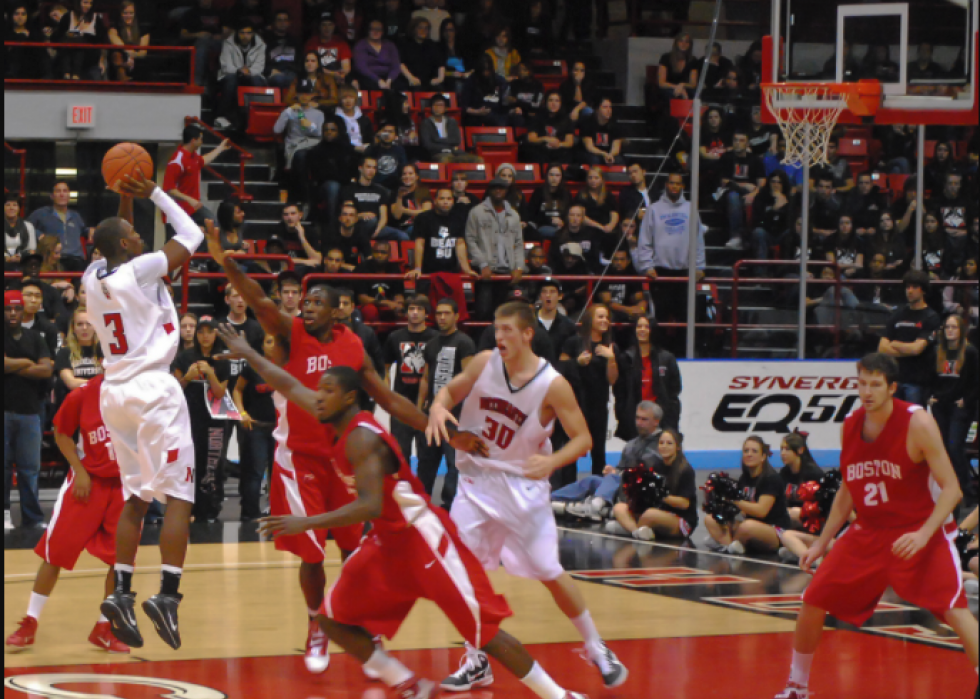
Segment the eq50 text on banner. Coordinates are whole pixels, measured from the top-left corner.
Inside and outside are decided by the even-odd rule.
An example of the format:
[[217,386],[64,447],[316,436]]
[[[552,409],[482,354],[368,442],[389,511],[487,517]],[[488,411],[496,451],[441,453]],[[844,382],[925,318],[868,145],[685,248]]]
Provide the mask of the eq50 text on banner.
[[683,384],[682,429],[685,435],[685,446],[694,445],[703,450],[740,450],[747,435],[758,434],[777,449],[782,437],[796,429],[810,434],[809,443],[812,449],[840,449],[840,427],[848,414],[859,406],[855,362],[721,362],[680,362]]

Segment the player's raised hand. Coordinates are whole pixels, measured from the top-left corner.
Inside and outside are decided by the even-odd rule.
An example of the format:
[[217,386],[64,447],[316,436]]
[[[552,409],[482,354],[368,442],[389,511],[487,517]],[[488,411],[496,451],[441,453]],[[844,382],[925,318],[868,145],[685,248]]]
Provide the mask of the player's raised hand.
[[217,330],[218,337],[223,343],[228,351],[221,354],[216,358],[224,360],[239,359],[246,358],[247,354],[251,353],[253,349],[245,339],[243,334],[239,334],[230,324],[220,324]]
[[291,516],[274,516],[260,519],[258,532],[274,541],[282,536],[295,536],[303,533],[308,530],[307,518]]
[[227,255],[221,244],[220,237],[220,232],[211,219],[205,219],[205,240],[206,238],[209,253],[212,257],[220,266],[224,267]]
[[443,442],[450,442],[451,440],[447,423],[451,422],[458,427],[458,422],[453,413],[437,403],[431,407],[430,412],[429,426],[426,430],[426,437],[429,445],[441,446]]
[[923,550],[928,543],[929,539],[920,530],[903,535],[894,542],[892,551],[894,555],[905,560],[910,560]]
[[142,199],[148,199],[157,187],[156,183],[152,180],[146,178],[141,172],[137,171],[137,178],[130,175],[123,176],[119,181],[116,191],[122,195]]

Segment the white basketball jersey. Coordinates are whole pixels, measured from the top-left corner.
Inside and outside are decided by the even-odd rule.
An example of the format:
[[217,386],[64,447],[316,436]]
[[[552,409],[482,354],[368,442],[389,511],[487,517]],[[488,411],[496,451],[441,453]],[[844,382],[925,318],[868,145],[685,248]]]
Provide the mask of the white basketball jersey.
[[141,256],[108,272],[105,259],[94,263],[86,271],[82,282],[87,294],[87,309],[103,350],[106,382],[127,381],[147,371],[160,371],[168,373],[177,351],[179,341],[178,318],[172,299],[162,279],[168,272],[167,258],[162,251]]
[[481,469],[491,469],[519,476],[524,476],[524,465],[531,456],[552,454],[551,436],[554,428],[554,420],[544,426],[541,422],[542,406],[553,381],[561,376],[546,360],[541,359],[538,374],[523,387],[514,389],[510,384],[498,349],[493,354],[463,405],[459,427],[461,431],[468,431],[483,437],[490,451],[490,456],[486,458],[457,452],[457,465],[462,475],[479,475]]

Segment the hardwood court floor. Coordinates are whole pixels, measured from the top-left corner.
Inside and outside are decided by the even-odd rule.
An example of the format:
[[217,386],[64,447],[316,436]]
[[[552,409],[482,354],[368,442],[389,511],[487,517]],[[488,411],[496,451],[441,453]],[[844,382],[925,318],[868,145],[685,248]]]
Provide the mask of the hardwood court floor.
[[[543,586],[497,572],[491,576],[497,590],[507,597],[516,614],[503,627],[521,639],[552,674],[568,688],[614,699],[676,698],[768,699],[783,686],[789,657],[795,605],[807,579],[790,568],[716,556],[683,547],[641,545],[618,539],[564,530],[561,544],[563,564],[576,575],[602,634],[632,670],[631,681],[613,693],[604,691],[594,670],[576,654],[580,642],[572,625],[561,615]],[[183,648],[177,653],[164,646],[140,612],[146,647],[130,656],[107,656],[85,642],[101,602],[105,566],[85,554],[73,573],[65,573],[43,614],[36,646],[25,654],[5,655],[5,698],[46,697],[146,699],[172,696],[184,699],[384,699],[382,687],[366,683],[356,665],[342,654],[335,655],[331,669],[320,678],[307,675],[301,657],[306,632],[305,609],[296,581],[297,562],[264,543],[196,544],[190,548],[183,590],[187,598],[181,610]],[[870,632],[839,630],[828,634],[814,671],[818,699],[969,699],[977,679],[949,632],[920,611],[893,601],[877,613]],[[388,648],[421,674],[438,679],[457,668],[462,640],[432,603],[420,603]],[[4,551],[4,634],[9,634],[23,615],[38,561],[31,551]],[[142,599],[157,590],[157,550],[141,550],[134,586]],[[495,687],[459,696],[477,699],[531,696],[528,691],[499,668]],[[186,683],[165,689],[115,680],[122,675]],[[333,548],[327,563],[328,579],[335,579],[340,559]],[[60,693],[47,688],[58,673]]]

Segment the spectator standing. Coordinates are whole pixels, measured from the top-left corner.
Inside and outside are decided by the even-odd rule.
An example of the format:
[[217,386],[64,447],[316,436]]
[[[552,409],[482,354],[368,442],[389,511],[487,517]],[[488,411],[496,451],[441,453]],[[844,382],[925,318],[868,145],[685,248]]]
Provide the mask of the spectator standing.
[[38,334],[47,345],[50,357],[54,358],[62,344],[62,337],[56,323],[63,312],[63,305],[59,304],[56,309],[48,309],[44,283],[39,280],[31,278],[22,279],[20,289],[22,300],[22,311],[21,326]]
[[310,83],[314,89],[314,96],[309,107],[321,110],[324,114],[334,111],[339,103],[339,91],[336,81],[331,75],[327,74],[320,64],[318,54],[312,51],[305,54],[300,71],[288,85],[288,90],[284,98],[284,102],[291,105],[296,102],[299,88],[302,83]]
[[16,193],[10,192],[5,194],[4,211],[4,249],[5,271],[15,271],[19,265],[23,256],[33,253],[37,248],[37,235],[33,225],[23,219],[19,197]]
[[49,348],[37,333],[22,327],[24,301],[19,291],[5,291],[4,306],[5,318],[4,365],[5,494],[4,498],[5,530],[13,529],[10,495],[16,468],[22,515],[22,526],[26,529],[45,529],[44,518],[38,497],[38,479],[42,444],[41,397],[54,371]]
[[465,237],[466,233],[467,215],[465,211],[456,207],[451,190],[441,189],[437,191],[434,209],[418,214],[414,228],[415,246],[415,259],[414,268],[406,277],[417,280],[423,275],[442,274],[463,274],[470,277],[479,276],[470,266]]
[[399,82],[407,85],[409,90],[424,90],[441,89],[445,79],[445,70],[442,53],[438,45],[429,38],[432,26],[428,19],[421,17],[414,17],[408,27],[409,38],[402,42],[399,52],[401,63],[401,76]]
[[567,340],[561,351],[560,361],[567,362],[578,371],[581,392],[578,398],[594,441],[591,456],[593,475],[602,475],[606,467],[606,441],[608,432],[609,416],[610,390],[619,380],[619,367],[621,360],[619,350],[612,340],[610,310],[602,304],[595,304],[590,307],[584,316],[579,333]]
[[317,88],[308,80],[304,79],[299,82],[296,92],[297,101],[281,113],[274,127],[275,134],[285,134],[285,166],[293,194],[291,199],[306,202],[312,201],[309,173],[309,156],[312,150],[320,141],[324,123],[324,114],[311,106]]
[[425,0],[423,8],[413,11],[412,18],[422,18],[428,21],[432,30],[431,35],[432,41],[439,42],[441,39],[441,28],[444,22],[451,19],[451,14],[440,6],[439,0]]
[[390,90],[401,73],[401,60],[398,49],[392,41],[386,38],[384,24],[378,20],[372,20],[369,25],[367,37],[356,44],[353,56],[354,74],[361,88],[367,90]]
[[538,290],[539,308],[537,312],[538,322],[547,332],[556,354],[559,354],[565,343],[577,333],[577,327],[567,316],[560,312],[563,291],[561,282],[551,277],[539,283]]
[[217,323],[210,315],[200,318],[196,331],[194,349],[181,352],[175,359],[173,374],[184,390],[190,416],[195,454],[195,477],[196,491],[193,514],[197,522],[216,522],[222,509],[223,489],[222,457],[225,445],[225,421],[215,419],[209,407],[224,399],[231,375],[229,362],[217,359],[222,350],[217,340]]
[[476,155],[466,153],[463,149],[463,139],[460,126],[456,120],[446,114],[449,102],[446,96],[442,94],[435,94],[430,103],[431,115],[423,121],[420,131],[421,144],[428,154],[430,162],[447,163],[473,163],[482,162],[482,158]]
[[[427,342],[424,351],[425,366],[419,389],[419,408],[427,415],[436,395],[469,365],[476,353],[476,348],[472,339],[458,329],[459,309],[455,302],[450,299],[444,299],[437,304],[435,317],[439,335]],[[419,454],[418,475],[427,493],[432,496],[440,464],[444,458],[448,470],[445,477],[441,494],[442,507],[450,512],[456,494],[459,475],[456,465],[455,452],[446,440],[439,446],[427,444],[424,440]],[[458,405],[453,414],[459,419],[462,407]]]
[[184,313],[181,317],[179,322],[180,342],[177,352],[193,348],[194,344],[194,339],[198,322],[198,318],[196,314],[192,313]]
[[[356,292],[349,289],[339,289],[338,320],[354,332],[359,338],[364,346],[364,350],[375,366],[383,366],[383,349],[374,330],[366,325],[360,318],[355,315]],[[376,406],[366,392],[362,392],[360,401],[363,410],[373,413]]]
[[567,514],[585,519],[601,520],[603,516],[609,516],[621,487],[623,474],[626,469],[643,465],[650,469],[660,464],[661,459],[657,449],[661,430],[662,411],[653,402],[641,402],[633,412],[633,427],[631,431],[634,437],[625,444],[618,466],[607,465],[601,475],[590,475],[574,483],[554,491],[552,495],[553,509],[557,515]]
[[[248,308],[240,293],[230,283],[226,286],[224,298],[228,311],[226,316],[220,323],[230,325],[239,335],[243,335],[248,343],[259,352],[264,348],[265,335],[258,321],[248,315]],[[238,376],[240,372],[233,371],[232,376]]]
[[65,345],[55,355],[53,373],[56,378],[56,404],[60,405],[68,393],[81,387],[97,376],[103,374],[102,361],[102,351],[89,317],[85,309],[77,309],[72,317]]
[[62,243],[62,262],[67,271],[80,272],[86,268],[85,251],[82,246],[81,237],[88,232],[84,221],[78,212],[69,208],[71,192],[68,182],[60,181],[55,183],[52,193],[52,205],[35,210],[28,218],[28,222],[33,226],[38,235],[38,243],[46,236],[54,236]]
[[496,286],[490,280],[493,275],[510,275],[512,286],[519,284],[525,271],[524,238],[519,215],[506,200],[509,183],[500,179],[495,179],[488,185],[488,199],[470,211],[466,228],[466,242],[468,251],[473,261],[473,266],[479,273],[483,281],[477,287],[477,315],[482,318],[492,318],[493,310],[506,296],[506,286]]
[[[684,196],[684,181],[682,175],[674,172],[668,176],[666,189],[662,197],[647,214],[640,229],[638,244],[639,270],[651,279],[686,277],[688,273],[688,258],[692,235],[689,203]],[[680,283],[662,283],[653,285],[654,298],[658,321],[664,322],[671,315],[679,319],[687,319],[687,285]],[[699,219],[696,223],[697,267],[702,273],[706,265],[704,240],[705,228]]]
[[614,118],[612,100],[607,97],[601,97],[596,105],[596,110],[591,119],[587,120],[580,130],[582,150],[580,154],[583,163],[591,165],[623,165],[625,161],[621,154],[625,140],[618,124]]
[[643,401],[649,401],[657,405],[663,412],[661,426],[677,429],[680,423],[682,379],[676,357],[660,345],[660,332],[657,322],[645,316],[635,320],[634,332],[630,347],[623,355],[624,364],[622,371],[625,380],[615,386],[617,415],[619,425],[616,435],[628,441],[636,435],[631,429],[633,423],[627,417],[632,414],[634,406]]
[[531,198],[528,207],[528,229],[526,233],[535,234],[538,239],[549,240],[554,238],[559,231],[565,227],[568,211],[572,203],[572,196],[565,182],[565,169],[559,164],[549,164],[544,174],[545,183],[536,189]]
[[689,34],[681,34],[675,37],[671,51],[662,56],[659,63],[658,76],[658,84],[663,94],[667,100],[680,99],[686,100],[692,98],[698,83],[698,74],[697,65],[693,56],[693,40]]
[[[647,304],[641,282],[616,282],[606,282],[601,285],[597,294],[598,301],[609,307],[613,318],[613,322],[632,322],[648,313]],[[628,249],[619,248],[611,256],[609,275],[617,277],[636,277],[640,276],[633,267]]]
[[349,45],[345,39],[335,34],[336,26],[334,11],[325,10],[320,15],[317,35],[310,38],[305,47],[305,52],[315,51],[319,56],[321,66],[326,73],[335,79],[338,85],[344,85],[352,68],[352,53]]
[[299,317],[301,314],[301,306],[303,295],[303,286],[301,278],[295,271],[287,270],[279,274],[277,278],[277,284],[280,298],[281,308],[283,312],[293,317]]
[[[341,203],[353,202],[358,213],[358,232],[371,239],[386,240],[408,240],[407,236],[404,232],[388,227],[390,192],[375,181],[378,170],[378,159],[372,155],[364,155],[358,168],[359,176],[356,181],[341,192]],[[393,127],[389,127],[387,138],[393,138]]]
[[737,482],[741,499],[733,501],[745,518],[728,525],[719,524],[715,519],[710,517],[705,520],[709,535],[705,543],[711,549],[717,551],[724,550],[734,555],[744,555],[748,548],[765,552],[776,552],[780,546],[779,531],[790,528],[790,520],[786,504],[785,487],[782,480],[771,464],[769,448],[759,437],[751,436],[744,443],[742,453],[742,474]]
[[377,164],[377,184],[385,188],[389,191],[394,191],[399,186],[399,176],[401,169],[408,161],[407,153],[403,147],[398,144],[398,130],[396,124],[388,122],[381,125],[375,139],[375,144],[368,148],[365,155],[374,159]]
[[[552,250],[558,249],[557,262],[552,263],[555,275],[563,277],[583,277],[594,276],[588,265],[581,243],[577,242],[569,242],[561,243],[560,238],[553,243]],[[566,279],[563,283],[562,305],[566,313],[573,316],[581,312],[589,303],[589,287],[585,281],[571,281]],[[581,211],[574,207],[570,211],[570,219],[576,216],[582,216]]]
[[359,153],[364,153],[374,141],[374,128],[369,118],[362,111],[358,104],[359,95],[356,89],[345,85],[339,90],[340,104],[335,113],[344,123],[348,137],[353,148]]
[[900,369],[896,398],[926,407],[933,374],[930,350],[936,339],[936,334],[942,324],[940,318],[926,303],[925,299],[930,287],[930,280],[926,273],[915,270],[907,273],[903,281],[908,304],[895,313],[888,321],[884,335],[880,341],[878,351],[889,356],[897,358]]
[[[382,320],[396,320],[404,314],[405,304],[404,284],[400,281],[378,279],[358,282],[357,304],[365,323],[376,323]],[[400,278],[404,274],[400,264],[391,261],[391,243],[384,241],[374,242],[372,256],[355,269],[355,274],[366,275],[396,275]]]
[[16,46],[17,43],[44,43],[48,40],[44,33],[38,30],[30,19],[30,5],[25,2],[14,2],[6,6],[8,21],[4,31],[5,55],[5,63],[4,74],[6,78],[19,79],[52,79],[51,57],[47,49]]
[[[124,0],[120,3],[118,18],[113,26],[108,29],[108,39],[110,43],[120,46],[150,46],[150,33],[142,34],[136,12],[135,0]],[[120,82],[128,82],[143,75],[141,71],[137,71],[137,67],[142,67],[142,61],[147,55],[147,51],[132,50],[112,51],[110,58],[115,79]]]
[[486,127],[505,126],[508,118],[505,101],[509,88],[506,80],[495,72],[492,59],[485,53],[476,58],[475,69],[464,83],[460,100],[461,107],[464,111],[464,122],[466,126]]
[[966,452],[967,434],[977,414],[980,356],[977,350],[967,339],[968,323],[964,317],[953,314],[946,318],[940,330],[939,337],[930,355],[934,370],[929,388],[929,405],[939,427],[962,489],[966,503],[975,503],[977,495],[972,472]]
[[198,0],[197,6],[190,9],[181,19],[180,39],[182,43],[195,45],[195,84],[206,88],[211,70],[212,59],[221,53],[224,40],[233,34],[227,14],[222,10],[215,8],[213,0]]
[[289,87],[304,73],[300,62],[303,55],[302,48],[291,32],[291,21],[289,12],[284,9],[276,11],[271,30],[264,35],[267,53],[266,58],[266,75],[269,86],[285,90]]
[[[216,148],[202,156],[200,152],[204,142],[204,130],[197,126],[192,125],[184,128],[182,135],[182,144],[176,151],[168,163],[165,171],[163,189],[194,221],[197,225],[203,228],[206,220],[217,221],[214,213],[204,205],[201,199],[201,169],[210,165],[224,152],[230,148],[230,141],[225,140]],[[168,229],[168,236],[173,236],[173,231]]]
[[[277,415],[273,397],[273,390],[251,366],[245,363],[233,390],[233,399],[242,419],[237,427],[240,455],[241,522],[251,522],[261,517],[261,488],[264,476],[271,472],[275,449],[273,434],[277,423]],[[262,345],[265,357],[278,363],[281,355],[274,336],[265,334]]]
[[612,510],[618,527],[610,525],[606,531],[618,531],[620,527],[635,538],[642,541],[652,541],[658,536],[689,538],[698,525],[696,473],[682,451],[683,436],[674,428],[665,428],[659,434],[657,441],[657,453],[660,459],[653,462],[653,469],[667,478],[667,495],[659,506],[640,513],[632,513],[627,502],[618,502]]
[[[407,327],[398,329],[389,336],[384,347],[384,362],[386,369],[386,383],[389,384],[394,376],[394,392],[407,398],[417,405],[419,401],[419,391],[426,365],[425,350],[428,344],[439,336],[438,332],[426,324],[429,307],[428,299],[424,296],[415,296],[408,300],[406,312]],[[391,424],[392,434],[396,439],[406,460],[411,461],[413,451],[417,456],[421,456],[425,443],[424,434],[393,418]]]
[[322,140],[310,150],[307,164],[311,190],[313,198],[311,204],[315,210],[322,230],[327,230],[337,218],[341,190],[351,182],[354,172],[355,151],[351,143],[342,119],[333,114],[325,117],[322,130]]
[[262,87],[266,85],[265,73],[266,46],[261,37],[257,36],[255,27],[244,19],[234,35],[226,39],[222,47],[218,77],[220,97],[216,111],[215,129],[241,128],[243,120],[242,110],[237,103],[238,87]]
[[751,211],[755,200],[766,183],[764,167],[760,159],[749,151],[748,134],[741,130],[736,130],[732,138],[732,150],[724,154],[719,162],[720,183],[722,189],[718,192],[724,196],[719,200],[727,214],[730,238],[726,248],[740,250],[744,248],[743,237],[746,219],[746,211]]
[[[52,43],[108,44],[108,34],[106,25],[101,14],[93,11],[94,0],[74,0],[72,9],[63,15],[51,38]],[[79,80],[102,81],[108,78],[107,54],[106,50],[66,49],[59,49],[60,66],[57,72],[65,80]]]
[[[351,271],[360,263],[361,259],[368,259],[371,254],[371,234],[366,228],[358,226],[359,216],[357,205],[352,201],[346,201],[341,206],[340,214],[338,220],[328,228],[322,242],[322,250],[338,249],[342,251],[345,266]],[[367,196],[370,192],[366,190],[363,196]]]
[[553,91],[547,94],[545,100],[545,110],[532,122],[524,147],[525,155],[523,161],[543,164],[553,163],[562,164],[572,164],[575,144],[574,126],[564,111],[562,95]]

